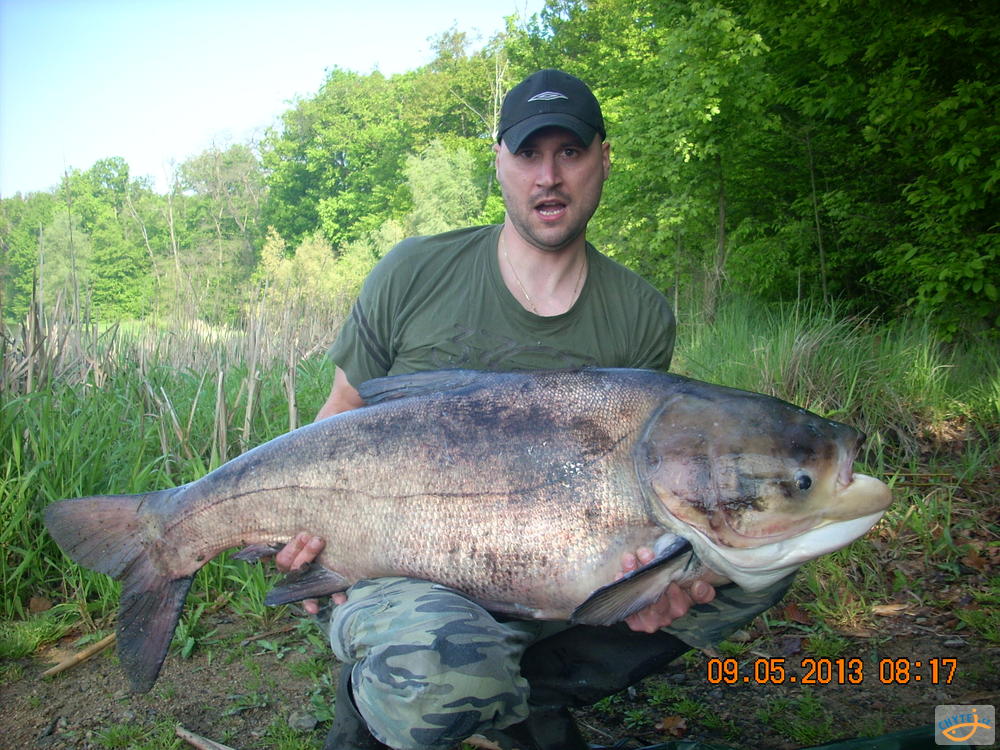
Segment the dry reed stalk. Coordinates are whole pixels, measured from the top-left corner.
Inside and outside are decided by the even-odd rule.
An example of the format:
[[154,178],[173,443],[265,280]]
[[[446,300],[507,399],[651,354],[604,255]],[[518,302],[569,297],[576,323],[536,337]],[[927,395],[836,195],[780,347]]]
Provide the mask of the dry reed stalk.
[[240,444],[241,450],[246,451],[250,446],[250,434],[260,379],[259,370],[262,340],[264,339],[264,317],[260,314],[261,306],[258,302],[256,309],[258,314],[252,316],[247,327],[247,334],[245,340],[245,352],[247,364],[247,373],[245,382],[247,394],[247,398]]
[[93,644],[87,648],[65,659],[54,666],[44,671],[40,675],[41,678],[52,676],[60,673],[89,659],[96,655],[112,644],[116,639],[116,633],[112,633],[101,640]]
[[222,744],[196,734],[178,724],[175,728],[176,735],[190,745],[198,750],[235,750],[229,746]]
[[227,438],[228,424],[225,394],[225,373],[220,361],[217,373],[216,401],[213,425],[213,449],[217,455],[217,464],[224,463],[228,458],[228,443]]
[[295,430],[298,426],[298,414],[296,398],[296,361],[295,357],[294,344],[289,347],[288,354],[288,358],[286,362],[286,370],[283,376],[283,380],[285,387],[288,404],[289,426],[289,430]]

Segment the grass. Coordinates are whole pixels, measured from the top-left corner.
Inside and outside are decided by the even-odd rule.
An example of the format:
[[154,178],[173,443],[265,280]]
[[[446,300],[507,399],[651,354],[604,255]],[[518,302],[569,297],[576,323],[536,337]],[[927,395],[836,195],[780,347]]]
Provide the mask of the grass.
[[16,659],[31,655],[42,645],[59,639],[69,631],[77,620],[75,607],[62,605],[56,608],[24,619],[16,620],[0,621],[0,659]]
[[767,708],[757,713],[760,720],[772,727],[777,732],[792,739],[801,747],[807,747],[829,742],[836,738],[838,729],[843,729],[824,707],[814,694],[807,692],[794,699],[776,698],[771,701]]

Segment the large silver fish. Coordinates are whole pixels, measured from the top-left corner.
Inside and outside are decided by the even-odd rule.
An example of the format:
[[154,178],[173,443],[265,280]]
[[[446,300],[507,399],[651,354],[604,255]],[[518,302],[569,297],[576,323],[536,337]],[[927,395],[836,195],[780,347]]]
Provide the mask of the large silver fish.
[[[851,470],[862,433],[767,396],[644,370],[593,370],[508,373],[448,371],[382,378],[359,388],[369,406],[302,427],[241,455],[190,485],[139,495],[100,496],[57,502],[46,508],[45,521],[56,542],[75,562],[123,581],[118,630],[120,660],[136,691],[147,691],[156,680],[194,573],[224,549],[243,546],[246,559],[258,557],[305,529],[325,537],[326,549],[310,571],[271,591],[269,604],[339,592],[360,579],[401,574],[453,586],[494,611],[525,617],[610,625],[655,600],[671,580],[691,579],[704,564],[750,591],[764,587],[810,559],[844,546],[867,531],[891,502],[887,485]],[[644,546],[655,547],[658,559],[618,582],[622,554]]]

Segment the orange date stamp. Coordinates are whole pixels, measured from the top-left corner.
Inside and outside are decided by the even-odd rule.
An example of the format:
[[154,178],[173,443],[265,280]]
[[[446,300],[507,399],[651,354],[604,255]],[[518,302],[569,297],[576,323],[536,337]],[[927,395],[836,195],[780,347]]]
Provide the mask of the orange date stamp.
[[884,685],[951,684],[958,670],[958,660],[954,658],[909,659],[905,658],[884,658],[873,664],[866,664],[861,658],[815,658],[805,657],[794,661],[779,657],[761,658],[741,660],[734,658],[710,658],[707,663],[707,681],[712,684],[746,684],[769,685],[803,684],[808,685],[860,685],[868,681],[876,681]]

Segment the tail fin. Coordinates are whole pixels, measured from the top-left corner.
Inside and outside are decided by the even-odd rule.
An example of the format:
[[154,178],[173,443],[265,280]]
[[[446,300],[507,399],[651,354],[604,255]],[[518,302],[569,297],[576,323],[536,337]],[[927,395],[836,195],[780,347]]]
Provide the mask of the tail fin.
[[165,657],[193,576],[173,577],[169,570],[161,570],[150,553],[158,540],[157,509],[162,507],[180,488],[139,495],[98,496],[57,502],[45,508],[45,524],[56,542],[69,557],[80,565],[123,581],[117,631],[119,658],[135,692],[146,693],[155,682]]

